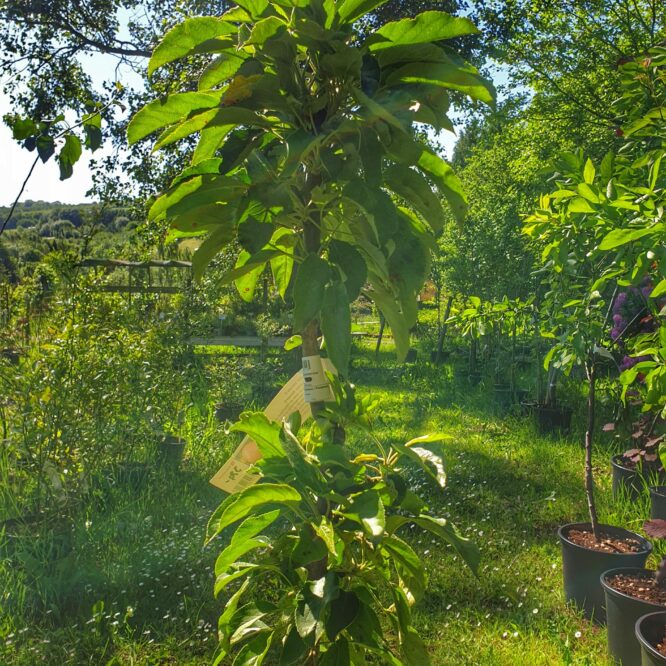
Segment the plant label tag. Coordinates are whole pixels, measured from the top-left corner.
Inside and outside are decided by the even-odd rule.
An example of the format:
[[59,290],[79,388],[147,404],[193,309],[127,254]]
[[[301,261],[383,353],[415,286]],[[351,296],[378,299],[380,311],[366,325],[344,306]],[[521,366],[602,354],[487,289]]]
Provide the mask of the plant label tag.
[[[252,466],[262,457],[256,443],[247,435],[232,454],[229,459],[209,481],[212,485],[229,493],[239,492],[245,488],[257,482],[260,477],[252,470]],[[269,420],[280,422],[294,412],[298,411],[303,421],[311,416],[311,408],[305,397],[305,385],[304,372],[298,371],[287,382],[265,409],[264,413]],[[333,366],[325,359],[318,357],[309,357],[319,359],[320,366],[325,365],[326,370],[333,371]],[[331,390],[322,367],[322,374],[327,383],[328,392],[324,400],[332,399]]]
[[302,362],[303,388],[304,399],[307,403],[327,401],[331,401],[333,397],[330,385],[326,376],[322,358],[318,355],[313,356],[303,357]]

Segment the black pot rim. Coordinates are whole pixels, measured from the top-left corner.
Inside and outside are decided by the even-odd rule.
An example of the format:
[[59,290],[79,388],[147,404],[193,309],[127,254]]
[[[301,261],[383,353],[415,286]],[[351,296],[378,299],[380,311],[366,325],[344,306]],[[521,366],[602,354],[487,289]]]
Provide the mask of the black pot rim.
[[623,574],[634,575],[640,575],[641,573],[650,574],[643,577],[652,577],[656,572],[655,570],[636,567],[621,567],[610,569],[601,574],[600,579],[601,584],[605,591],[618,597],[635,601],[643,604],[649,607],[666,611],[666,605],[661,605],[640,599],[619,591],[612,587],[606,582],[606,578],[615,575]]
[[641,628],[641,623],[648,618],[652,618],[655,616],[663,616],[663,621],[666,626],[666,610],[660,611],[649,613],[640,617],[636,622],[635,627],[635,634],[637,639],[643,648],[647,650],[651,656],[666,662],[666,657],[657,651],[653,645],[642,635]]
[[[567,534],[572,529],[581,528],[591,530],[591,522],[579,522],[577,523],[571,523],[563,525],[558,529],[558,536],[562,542],[564,541],[573,548],[588,552],[598,552],[605,555],[613,555],[613,553],[605,553],[584,547],[569,540]],[[645,552],[652,553],[652,544],[646,539],[640,535],[624,528],[606,524],[600,524],[599,528],[603,530],[609,528],[623,532],[630,537],[635,537],[643,546],[645,549],[632,554],[640,554]]]
[[650,493],[666,497],[666,485],[661,485],[657,486],[649,486],[649,489]]

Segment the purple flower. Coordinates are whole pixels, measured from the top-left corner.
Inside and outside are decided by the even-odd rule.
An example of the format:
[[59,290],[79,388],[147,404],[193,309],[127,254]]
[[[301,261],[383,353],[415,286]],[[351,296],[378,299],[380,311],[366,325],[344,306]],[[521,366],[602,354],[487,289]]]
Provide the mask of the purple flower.
[[627,297],[627,293],[625,292],[620,292],[616,297],[613,309],[617,313],[623,305],[626,301]]
[[622,315],[618,313],[613,315],[613,320],[616,325],[620,325],[623,323],[623,319]]

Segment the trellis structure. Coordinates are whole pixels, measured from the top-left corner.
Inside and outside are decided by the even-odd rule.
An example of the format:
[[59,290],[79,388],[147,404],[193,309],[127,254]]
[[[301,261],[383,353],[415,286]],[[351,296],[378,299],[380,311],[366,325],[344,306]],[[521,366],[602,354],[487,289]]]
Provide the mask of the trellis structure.
[[[112,259],[87,258],[80,262],[79,266],[83,268],[103,268],[107,271],[118,268],[127,268],[128,279],[126,284],[119,284],[101,285],[96,287],[97,291],[117,293],[126,293],[130,294],[137,293],[172,294],[180,293],[183,289],[172,284],[153,284],[153,277],[151,269],[189,269],[188,286],[191,282],[191,262],[178,260],[151,260],[140,262]],[[137,272],[143,273],[147,280],[136,280]]]

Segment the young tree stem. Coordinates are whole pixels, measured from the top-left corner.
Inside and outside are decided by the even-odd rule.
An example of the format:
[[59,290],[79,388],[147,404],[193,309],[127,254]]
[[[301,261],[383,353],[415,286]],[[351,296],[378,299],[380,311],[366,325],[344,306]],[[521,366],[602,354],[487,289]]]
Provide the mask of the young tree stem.
[[587,413],[588,417],[587,428],[585,436],[585,487],[589,513],[593,533],[596,541],[601,541],[600,536],[594,494],[594,482],[592,464],[592,444],[595,421],[595,399],[596,379],[594,358],[589,358],[586,364],[586,371],[588,382],[588,394]]

